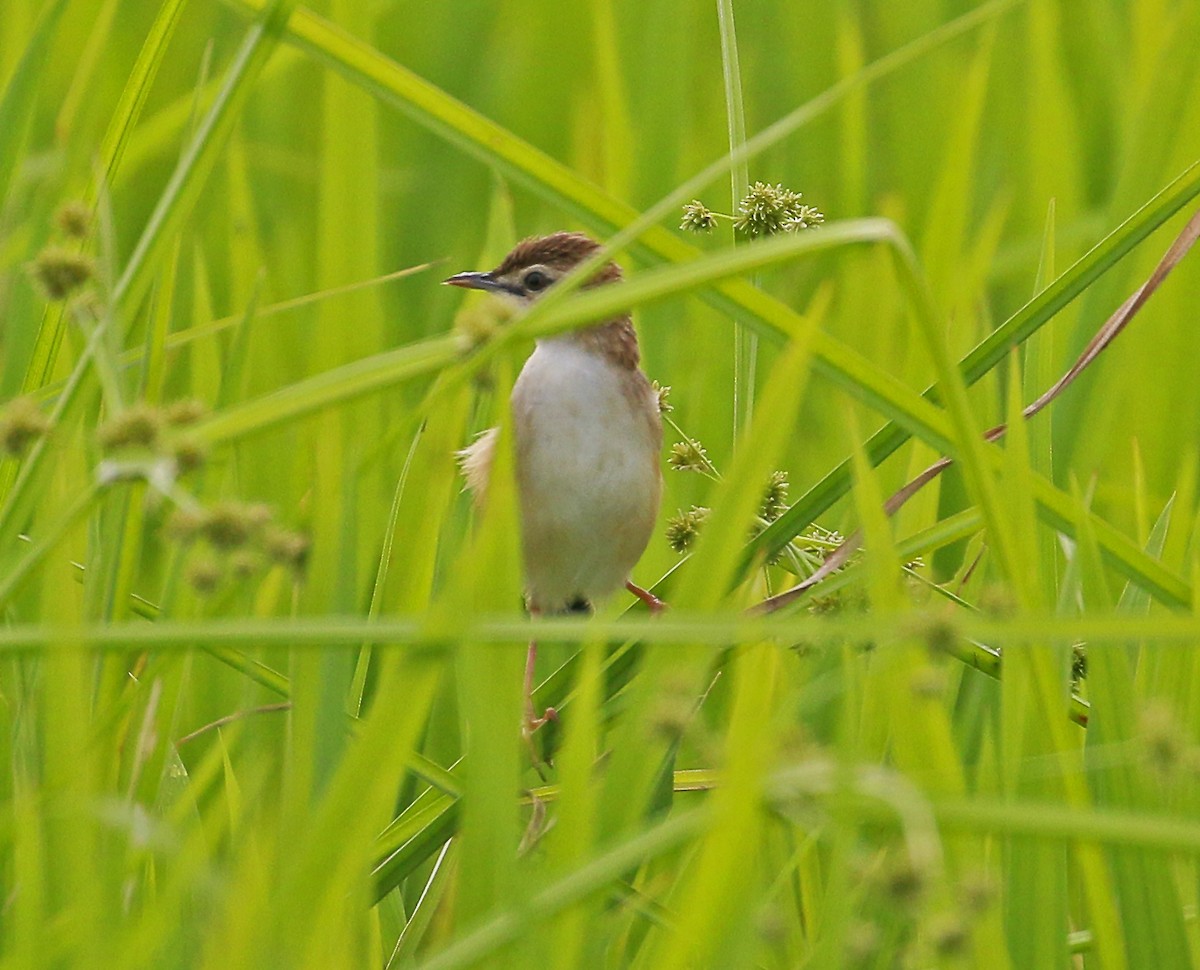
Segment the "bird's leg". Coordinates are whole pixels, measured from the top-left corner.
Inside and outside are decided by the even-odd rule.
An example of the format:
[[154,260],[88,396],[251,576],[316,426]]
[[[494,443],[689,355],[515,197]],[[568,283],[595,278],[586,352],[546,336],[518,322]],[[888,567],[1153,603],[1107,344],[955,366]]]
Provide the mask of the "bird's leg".
[[667,604],[649,591],[638,586],[628,579],[625,584],[625,588],[645,604],[653,614],[657,615],[667,608]]
[[[553,707],[547,707],[540,717],[536,715],[533,703],[533,695],[535,671],[537,652],[537,640],[531,640],[528,646],[525,669],[524,682],[525,716],[524,733],[528,736],[548,721],[557,720],[557,710]],[[535,617],[539,615],[541,611],[530,609],[531,616]]]

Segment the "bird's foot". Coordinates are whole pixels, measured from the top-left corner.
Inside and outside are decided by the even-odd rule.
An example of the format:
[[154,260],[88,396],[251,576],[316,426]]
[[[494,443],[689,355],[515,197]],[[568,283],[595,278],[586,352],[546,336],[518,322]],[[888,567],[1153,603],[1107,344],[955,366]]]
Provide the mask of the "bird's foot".
[[531,705],[526,714],[524,730],[527,735],[531,735],[539,728],[551,721],[558,722],[558,713],[556,708],[552,706],[546,707],[541,717],[535,716],[534,710]]
[[648,590],[638,586],[631,581],[626,581],[625,588],[640,600],[648,607],[652,614],[657,615],[667,609],[667,604]]

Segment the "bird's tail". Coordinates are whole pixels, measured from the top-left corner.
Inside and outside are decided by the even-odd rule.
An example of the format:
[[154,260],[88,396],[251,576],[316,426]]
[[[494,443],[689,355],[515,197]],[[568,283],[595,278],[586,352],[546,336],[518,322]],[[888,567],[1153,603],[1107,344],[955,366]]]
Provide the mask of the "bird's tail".
[[460,470],[466,480],[466,487],[472,494],[476,503],[482,502],[487,487],[499,432],[499,428],[493,427],[480,433],[471,444],[455,453]]

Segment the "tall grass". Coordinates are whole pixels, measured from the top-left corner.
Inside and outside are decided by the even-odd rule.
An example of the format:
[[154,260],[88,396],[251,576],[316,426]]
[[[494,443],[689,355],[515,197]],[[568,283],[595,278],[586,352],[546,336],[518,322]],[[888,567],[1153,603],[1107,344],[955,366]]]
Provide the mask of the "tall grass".
[[[1020,410],[1065,371],[1103,322],[1146,279],[1200,198],[1200,3],[1139,0],[790,4],[427,5],[154,0],[6,0],[0,51],[0,398],[0,590],[0,966],[193,967],[1187,967],[1199,964],[1200,690],[1197,533],[1199,268],[1185,258],[1115,343],[1064,395],[1026,425]],[[593,619],[523,617],[512,471],[501,460],[483,515],[463,495],[451,455],[481,429],[507,421],[507,391],[533,338],[635,308],[649,375],[670,388],[670,429],[705,447],[707,475],[668,466],[661,524],[635,575],[672,603],[659,618],[609,603]],[[577,227],[610,242],[628,281],[582,294],[560,286],[520,321],[437,283],[454,270],[492,266],[520,236]],[[752,181],[787,184],[827,213],[823,228],[737,245],[725,222],[708,238],[678,232],[680,206],[697,196],[716,209]],[[769,616],[747,609],[808,576],[843,536],[860,532],[864,548],[825,581]],[[527,744],[520,733],[524,646],[535,632],[541,645],[536,703],[561,713]],[[943,453],[956,463],[892,518],[886,496]],[[665,540],[669,519],[698,505],[711,510],[683,556]],[[780,470],[792,484],[787,510],[763,509],[764,486]],[[46,289],[82,269],[89,278],[63,300]],[[989,445],[981,432],[1008,419],[1009,436]]]

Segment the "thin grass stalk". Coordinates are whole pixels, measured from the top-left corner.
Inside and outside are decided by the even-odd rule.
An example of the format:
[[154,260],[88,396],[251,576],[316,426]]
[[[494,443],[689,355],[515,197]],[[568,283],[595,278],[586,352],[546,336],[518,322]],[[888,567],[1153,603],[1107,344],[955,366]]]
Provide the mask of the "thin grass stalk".
[[[735,157],[745,146],[746,134],[741,75],[734,17],[733,0],[717,0],[717,9],[723,72],[725,102],[730,154]],[[734,361],[733,409],[733,435],[735,444],[747,430],[753,417],[757,355],[757,336],[735,318],[733,339]],[[735,212],[740,201],[746,196],[749,186],[748,159],[743,159],[730,165],[731,195],[731,211]]]

